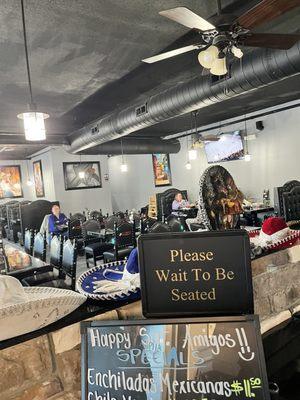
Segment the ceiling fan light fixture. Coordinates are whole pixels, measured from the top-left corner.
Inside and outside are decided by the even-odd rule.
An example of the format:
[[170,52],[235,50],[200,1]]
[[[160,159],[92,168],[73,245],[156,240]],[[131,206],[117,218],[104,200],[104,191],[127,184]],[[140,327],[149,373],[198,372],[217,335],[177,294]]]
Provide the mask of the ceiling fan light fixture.
[[225,75],[228,72],[226,64],[226,57],[224,56],[221,58],[217,58],[214,62],[210,70],[211,74],[219,76]]
[[217,46],[212,45],[205,50],[204,50],[199,53],[198,58],[199,63],[205,68],[210,69],[214,63],[216,59],[217,59],[219,54],[219,50]]
[[18,118],[23,120],[24,127],[25,139],[29,141],[42,141],[46,139],[46,132],[44,120],[50,116],[48,114],[36,111],[29,111],[17,115]]
[[204,145],[203,141],[199,140],[194,143],[194,148],[196,149],[200,149],[204,148]]
[[235,46],[232,46],[231,49],[232,54],[236,57],[238,58],[242,58],[244,54],[242,50],[239,48]]

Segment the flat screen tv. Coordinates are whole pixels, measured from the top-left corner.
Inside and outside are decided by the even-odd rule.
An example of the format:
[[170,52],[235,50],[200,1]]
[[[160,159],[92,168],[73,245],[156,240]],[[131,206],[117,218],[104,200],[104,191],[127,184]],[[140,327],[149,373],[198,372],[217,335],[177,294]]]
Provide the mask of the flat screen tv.
[[205,142],[205,150],[207,158],[208,163],[213,163],[229,161],[244,159],[244,149],[243,142],[240,131],[235,131],[231,132],[221,133],[219,141],[208,142],[210,141]]

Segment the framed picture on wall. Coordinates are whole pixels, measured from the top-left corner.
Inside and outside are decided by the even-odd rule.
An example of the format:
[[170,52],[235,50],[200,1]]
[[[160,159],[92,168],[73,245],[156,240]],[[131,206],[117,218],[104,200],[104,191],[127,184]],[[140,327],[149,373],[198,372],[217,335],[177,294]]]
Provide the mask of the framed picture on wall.
[[16,198],[23,197],[21,173],[20,165],[11,165],[7,166],[0,166],[0,199],[7,198]]
[[33,174],[35,185],[36,197],[43,197],[45,196],[44,185],[42,169],[42,165],[41,160],[39,160],[34,162],[33,163]]
[[161,153],[154,153],[156,154],[152,154],[152,160],[154,177],[155,187],[166,186],[171,186],[172,184],[171,171],[170,165],[169,154]]
[[101,176],[100,163],[93,161],[87,161],[85,162],[67,162],[63,163],[65,190],[74,190],[94,188],[102,188]]

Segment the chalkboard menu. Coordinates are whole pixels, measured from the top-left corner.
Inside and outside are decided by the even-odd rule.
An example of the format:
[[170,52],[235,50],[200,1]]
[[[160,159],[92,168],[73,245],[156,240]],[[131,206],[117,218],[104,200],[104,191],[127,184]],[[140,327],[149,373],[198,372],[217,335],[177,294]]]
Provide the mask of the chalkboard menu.
[[210,315],[237,315],[253,313],[253,297],[249,242],[247,231],[239,230],[237,231],[199,232],[169,233],[141,235],[138,242],[139,260],[141,279],[143,314],[147,317],[164,317]]
[[245,400],[269,400],[268,386],[258,321],[256,316],[241,317],[216,317],[208,319],[202,318],[184,320],[149,320],[125,322],[121,321],[106,322],[100,321],[82,323],[82,400],[222,400],[226,399]]

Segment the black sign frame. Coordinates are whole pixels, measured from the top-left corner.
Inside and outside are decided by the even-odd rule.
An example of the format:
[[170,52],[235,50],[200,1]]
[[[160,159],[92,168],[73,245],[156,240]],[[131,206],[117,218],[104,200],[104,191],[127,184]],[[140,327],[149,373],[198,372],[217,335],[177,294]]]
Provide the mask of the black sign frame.
[[263,394],[266,400],[270,400],[270,395],[264,355],[264,351],[261,338],[259,316],[252,314],[253,315],[233,316],[227,317],[223,316],[187,318],[154,319],[134,320],[94,321],[84,321],[80,323],[81,339],[81,400],[87,400],[88,391],[87,378],[88,356],[87,329],[90,328],[124,326],[155,325],[191,324],[238,322],[252,322],[254,327],[256,344],[258,351],[257,357],[263,383]]
[[[250,243],[248,233],[244,230],[229,230],[227,231],[215,231],[193,232],[165,233],[147,234],[141,235],[138,239],[138,246],[139,264],[141,280],[141,295],[143,315],[147,318],[176,317],[187,316],[194,317],[212,315],[237,315],[254,314],[254,309],[253,290],[250,251]],[[159,251],[159,241],[163,239],[179,239],[183,240],[191,238],[212,238],[222,238],[226,239],[226,237],[238,237],[242,243],[243,249],[243,259],[239,260],[241,268],[244,272],[245,282],[245,291],[241,294],[242,300],[246,303],[242,309],[237,298],[234,299],[234,306],[229,310],[203,310],[191,311],[187,309],[184,311],[176,309],[176,307],[172,310],[166,308],[162,292],[161,311],[153,311],[151,307],[151,293],[150,286],[147,275],[148,267],[145,257],[144,244],[147,241],[157,241],[157,251]],[[226,245],[224,240],[224,245]]]

